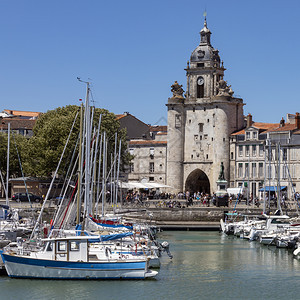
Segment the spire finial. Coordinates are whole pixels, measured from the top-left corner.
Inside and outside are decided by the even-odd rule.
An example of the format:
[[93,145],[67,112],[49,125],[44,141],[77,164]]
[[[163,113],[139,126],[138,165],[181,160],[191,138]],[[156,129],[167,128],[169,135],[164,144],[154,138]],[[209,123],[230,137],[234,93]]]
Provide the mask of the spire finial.
[[206,19],[207,13],[206,8],[203,14],[204,18],[205,16],[204,23],[204,27],[207,27],[207,23]]

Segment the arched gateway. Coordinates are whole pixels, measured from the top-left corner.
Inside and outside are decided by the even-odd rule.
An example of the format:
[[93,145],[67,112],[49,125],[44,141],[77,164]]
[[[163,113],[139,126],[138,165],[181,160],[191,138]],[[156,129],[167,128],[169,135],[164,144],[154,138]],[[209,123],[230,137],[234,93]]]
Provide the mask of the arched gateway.
[[190,173],[186,180],[185,186],[185,190],[188,191],[192,192],[190,193],[199,192],[210,193],[210,184],[209,180],[207,176],[203,171],[199,169],[196,169]]

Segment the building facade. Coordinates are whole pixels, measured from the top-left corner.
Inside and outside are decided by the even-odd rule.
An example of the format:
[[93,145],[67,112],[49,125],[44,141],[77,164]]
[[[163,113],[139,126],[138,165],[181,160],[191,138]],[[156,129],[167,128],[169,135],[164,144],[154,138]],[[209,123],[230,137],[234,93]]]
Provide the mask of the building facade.
[[136,181],[146,183],[148,182],[153,183],[153,182],[165,185],[166,183],[166,155],[167,143],[166,139],[167,133],[167,126],[149,126],[149,139],[140,139],[130,140],[128,145],[129,149],[129,153],[133,156],[129,169],[128,180],[131,181]]
[[300,190],[300,117],[297,112],[296,115],[288,114],[286,123],[282,118],[281,122],[276,124],[252,122],[252,116],[248,114],[246,128],[231,135],[230,152],[231,159],[230,162],[230,187],[237,187],[248,186],[249,195],[262,198],[263,191],[280,191],[286,195],[290,200],[296,192]]
[[[205,20],[203,28],[200,32],[200,43],[192,53],[186,68],[187,86],[186,93],[176,81],[171,88],[172,95],[166,104],[168,113],[168,126],[149,126],[149,131],[140,138],[129,139],[129,151],[134,157],[130,166],[129,181],[154,182],[165,184],[171,187],[170,192],[175,193],[184,191],[213,193],[218,190],[217,183],[220,172],[221,163],[223,163],[225,179],[228,183],[229,188],[247,187],[247,196],[258,197],[262,198],[262,194],[269,190],[281,190],[290,198],[300,190],[300,119],[299,114],[287,114],[286,121],[282,120],[278,123],[253,122],[251,113],[245,117],[243,113],[244,102],[241,98],[235,97],[230,85],[224,79],[225,70],[218,51],[211,46],[211,33]],[[142,129],[143,133],[147,131],[147,127]]]
[[225,69],[219,55],[219,51],[213,48],[210,40],[211,34],[205,18],[204,26],[200,33],[201,38],[200,43],[192,53],[186,69],[187,83],[187,90],[184,96],[182,88],[176,81],[172,88],[173,96],[168,99],[167,107],[168,111],[167,163],[167,184],[173,187],[176,192],[188,190],[192,192],[203,192],[210,193],[217,190],[217,184],[221,163],[223,163],[225,172],[225,179],[229,181],[229,174],[230,158],[229,153],[230,135],[244,127],[243,108],[243,100],[233,96],[234,92],[223,78]]

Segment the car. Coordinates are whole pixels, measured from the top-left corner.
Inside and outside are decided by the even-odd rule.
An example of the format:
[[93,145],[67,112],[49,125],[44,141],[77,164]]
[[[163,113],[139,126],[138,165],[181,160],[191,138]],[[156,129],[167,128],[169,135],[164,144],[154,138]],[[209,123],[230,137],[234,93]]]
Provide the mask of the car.
[[16,193],[12,196],[12,200],[14,200],[18,202],[24,201],[28,201],[28,196],[31,202],[37,202],[37,203],[42,201],[44,199],[40,196],[38,196],[31,193],[30,194],[29,192],[27,197],[27,193]]

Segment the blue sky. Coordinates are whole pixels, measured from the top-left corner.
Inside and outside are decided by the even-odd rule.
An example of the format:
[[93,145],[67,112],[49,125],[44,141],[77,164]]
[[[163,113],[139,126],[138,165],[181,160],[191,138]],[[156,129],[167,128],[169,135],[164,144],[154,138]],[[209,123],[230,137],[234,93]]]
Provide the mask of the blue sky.
[[235,93],[243,98],[245,103],[244,114],[252,113],[254,121],[265,122],[277,122],[288,113],[300,111],[299,103],[300,69],[299,55],[300,51],[300,1],[294,0],[281,1],[273,0],[258,1],[184,0],[117,0],[113,1],[91,0],[0,0],[0,26],[1,36],[0,85],[1,109],[12,109],[45,112],[56,107],[79,103],[78,98],[85,98],[85,86],[77,81],[76,77],[91,81],[93,98],[96,106],[105,108],[117,114],[128,111],[146,123],[157,124],[165,124],[167,115],[165,103],[171,95],[170,87],[176,80],[186,88],[185,66],[192,52],[200,42],[199,32],[203,26],[203,13],[206,8],[208,26],[212,33],[212,46],[218,49],[226,67],[225,78],[232,87]]

